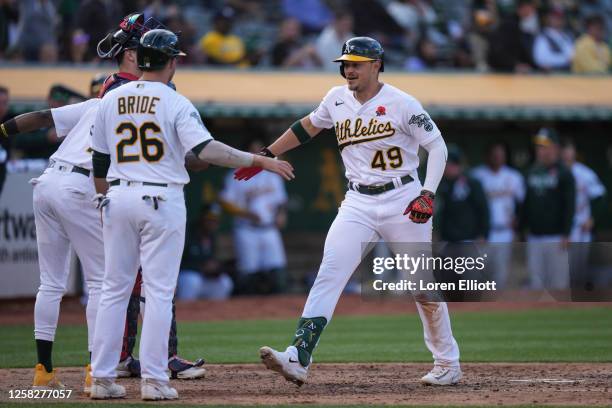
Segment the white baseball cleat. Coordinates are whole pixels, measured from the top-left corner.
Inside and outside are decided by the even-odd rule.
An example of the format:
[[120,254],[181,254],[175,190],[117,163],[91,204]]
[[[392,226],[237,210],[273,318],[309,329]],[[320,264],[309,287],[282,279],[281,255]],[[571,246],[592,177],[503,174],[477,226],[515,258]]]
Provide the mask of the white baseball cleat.
[[100,379],[92,378],[92,383],[90,391],[90,395],[91,399],[105,399],[124,398],[126,395],[126,391],[124,387],[115,383],[114,379]]
[[169,386],[169,382],[164,382],[156,380],[150,379],[141,379],[141,396],[142,400],[173,400],[178,399],[178,392],[173,388]]
[[297,349],[293,346],[288,347],[285,352],[280,352],[266,346],[260,348],[260,357],[266,368],[277,372],[283,376],[286,380],[294,383],[299,386],[302,386],[306,380],[308,371],[308,367],[302,366],[299,361]]
[[435,365],[433,369],[427,374],[420,379],[421,383],[425,385],[453,385],[458,383],[461,379],[463,375],[461,371],[460,367],[447,367]]

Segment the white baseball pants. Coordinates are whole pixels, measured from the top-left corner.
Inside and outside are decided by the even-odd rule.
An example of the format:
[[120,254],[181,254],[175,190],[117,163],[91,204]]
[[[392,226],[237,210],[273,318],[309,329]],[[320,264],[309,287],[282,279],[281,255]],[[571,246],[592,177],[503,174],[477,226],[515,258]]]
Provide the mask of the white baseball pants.
[[[325,242],[323,258],[318,274],[308,297],[302,317],[325,317],[329,323],[343,289],[365,254],[363,250],[367,243],[376,242],[381,238],[388,243],[393,252],[393,243],[429,243],[432,238],[432,227],[431,220],[424,224],[416,224],[403,214],[409,202],[419,194],[422,187],[417,180],[405,185],[378,195],[372,196],[349,190],[329,231]],[[452,334],[450,320],[446,303],[419,300],[417,295],[417,308],[423,324],[425,342],[437,365],[450,366],[459,366],[459,348]]]
[[185,237],[186,211],[182,186],[165,187],[134,185],[128,186],[120,185],[110,187],[107,197],[111,200],[103,210],[105,251],[105,271],[96,326],[92,360],[92,376],[96,378],[115,378],[121,351],[127,307],[139,266],[142,265],[143,295],[146,299],[146,310],[144,314],[139,351],[142,378],[168,381],[167,366],[168,340],[171,321],[172,300],[175,291]]
[[39,177],[31,181],[34,187],[33,200],[40,272],[40,284],[35,305],[35,339],[54,341],[59,314],[60,302],[67,288],[70,264],[70,249],[72,245],[81,263],[88,294],[86,313],[88,330],[88,347],[91,352],[93,342],[96,314],[104,270],[104,248],[102,238],[101,216],[92,200],[95,193],[92,179],[82,174],[71,172],[71,166],[49,168]]
[[278,229],[274,227],[262,228],[258,228],[245,226],[235,228],[234,232],[235,252],[237,260],[237,268],[240,273],[245,274],[249,274],[261,271],[284,268],[286,265],[286,257],[282,237]]

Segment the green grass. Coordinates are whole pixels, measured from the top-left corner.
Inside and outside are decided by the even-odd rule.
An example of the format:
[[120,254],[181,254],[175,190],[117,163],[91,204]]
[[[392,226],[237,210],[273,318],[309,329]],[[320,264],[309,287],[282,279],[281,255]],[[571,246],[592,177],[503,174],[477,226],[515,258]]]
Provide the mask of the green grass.
[[[600,307],[584,309],[540,310],[512,312],[465,312],[452,314],[453,329],[461,350],[463,362],[612,362],[612,309]],[[394,316],[338,317],[333,320],[321,339],[316,355],[317,362],[431,362],[431,356],[424,346],[421,323],[417,315]],[[213,322],[184,322],[179,324],[179,350],[181,355],[190,358],[204,356],[208,363],[254,363],[258,361],[258,348],[264,344],[283,349],[290,341],[297,319],[284,320],[233,321]],[[3,326],[0,338],[0,368],[15,367],[31,367],[36,360],[32,325]],[[54,363],[58,366],[80,366],[86,361],[86,331],[84,326],[61,326],[58,330],[54,351]],[[481,305],[486,310],[487,303]]]

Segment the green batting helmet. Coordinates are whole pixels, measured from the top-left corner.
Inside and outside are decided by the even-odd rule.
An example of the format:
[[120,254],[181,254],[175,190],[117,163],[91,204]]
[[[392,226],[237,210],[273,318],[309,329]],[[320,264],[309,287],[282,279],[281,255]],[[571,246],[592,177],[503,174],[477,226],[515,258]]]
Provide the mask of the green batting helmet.
[[343,44],[342,51],[342,55],[333,61],[336,62],[340,62],[340,72],[343,77],[345,77],[343,61],[363,62],[364,61],[374,61],[378,60],[381,61],[380,73],[384,71],[384,51],[380,43],[374,39],[369,37],[355,37],[348,40]]
[[162,69],[170,59],[180,56],[185,56],[186,54],[179,50],[177,45],[178,41],[178,37],[171,31],[163,29],[155,29],[147,32],[141,37],[137,53],[138,68],[144,71],[153,71]]

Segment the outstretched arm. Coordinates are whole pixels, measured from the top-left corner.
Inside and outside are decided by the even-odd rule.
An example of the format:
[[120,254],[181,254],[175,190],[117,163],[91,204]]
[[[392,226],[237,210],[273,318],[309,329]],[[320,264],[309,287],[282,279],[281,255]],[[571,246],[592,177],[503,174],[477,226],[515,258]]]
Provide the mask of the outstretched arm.
[[293,168],[287,161],[276,160],[260,155],[256,155],[236,149],[215,140],[207,140],[194,148],[193,151],[199,159],[209,163],[221,166],[233,168],[249,166],[259,167],[274,172],[278,174],[287,180],[294,179]]
[[22,133],[26,133],[40,129],[51,127],[54,125],[52,114],[50,109],[47,109],[23,114],[8,120],[0,125],[0,134],[4,137],[8,138],[8,137]]
[[[322,129],[313,125],[309,115],[296,122],[279,137],[276,141],[259,153],[260,156],[264,156],[270,158],[274,158],[284,153],[310,141],[314,137],[320,133]],[[242,167],[235,172],[234,178],[238,180],[248,180],[263,170],[255,164],[249,167]]]
[[305,117],[296,122],[288,129],[273,143],[267,148],[274,156],[278,156],[284,154],[284,153],[297,147],[302,144],[306,143],[321,132],[322,129],[315,126],[312,123],[309,116],[305,116]]

